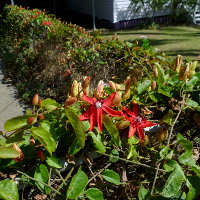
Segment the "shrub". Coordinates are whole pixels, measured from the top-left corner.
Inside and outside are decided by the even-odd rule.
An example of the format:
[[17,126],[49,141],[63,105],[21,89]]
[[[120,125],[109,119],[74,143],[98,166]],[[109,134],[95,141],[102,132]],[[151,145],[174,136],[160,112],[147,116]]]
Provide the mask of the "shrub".
[[[142,73],[150,73],[155,63],[162,63],[167,66],[169,65],[163,53],[157,52],[152,48],[144,48],[137,45],[137,42],[128,42],[120,41],[116,35],[111,39],[107,40],[103,39],[98,33],[91,35],[86,32],[82,27],[62,22],[51,15],[37,9],[32,10],[28,10],[21,7],[13,6],[5,6],[1,19],[0,33],[1,37],[0,42],[0,47],[5,64],[7,69],[14,79],[21,94],[25,100],[29,100],[34,93],[39,93],[44,97],[46,96],[54,98],[60,101],[64,99],[71,80],[77,79],[83,75],[90,75],[93,79],[94,84],[101,79],[110,80],[112,76],[117,76],[117,81],[122,81],[127,75],[132,74],[139,78]],[[70,70],[71,75],[64,76],[66,69]]]
[[[0,165],[1,177],[5,178],[0,183],[0,197],[8,200],[7,190],[3,190],[4,187],[12,189],[12,198],[18,200],[18,194],[17,185],[11,179],[25,183],[31,187],[35,194],[42,193],[47,195],[51,199],[104,199],[131,199],[135,198],[144,199],[196,199],[200,193],[199,185],[200,181],[199,152],[198,148],[199,138],[200,102],[199,98],[200,74],[197,68],[197,62],[189,63],[185,66],[181,64],[179,56],[173,69],[164,69],[158,63],[154,69],[155,73],[148,76],[142,76],[140,81],[134,83],[129,76],[122,84],[117,84],[111,81],[107,84],[100,80],[96,89],[90,91],[90,77],[86,77],[79,83],[75,80],[72,85],[71,92],[64,105],[58,103],[52,99],[41,100],[39,96],[35,95],[32,102],[33,110],[24,115],[7,120],[4,126],[6,132],[1,132],[0,147]],[[10,176],[10,180],[5,180],[10,172],[18,177]],[[156,124],[157,129],[151,129]],[[144,130],[145,127],[152,127]],[[60,161],[64,159],[64,164]]]

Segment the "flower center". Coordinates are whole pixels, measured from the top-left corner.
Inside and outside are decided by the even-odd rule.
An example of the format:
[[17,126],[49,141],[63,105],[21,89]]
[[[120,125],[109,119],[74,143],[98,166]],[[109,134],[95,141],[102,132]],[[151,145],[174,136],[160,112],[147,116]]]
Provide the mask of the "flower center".
[[135,118],[134,121],[137,122],[141,122],[142,120],[143,119],[139,116]]
[[97,101],[95,104],[96,108],[98,109],[102,107],[102,105],[100,101]]

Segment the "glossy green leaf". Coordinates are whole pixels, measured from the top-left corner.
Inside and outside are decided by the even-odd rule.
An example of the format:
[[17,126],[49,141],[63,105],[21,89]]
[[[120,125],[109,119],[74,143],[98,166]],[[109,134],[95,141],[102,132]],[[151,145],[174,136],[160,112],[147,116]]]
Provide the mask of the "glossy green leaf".
[[148,200],[149,198],[149,190],[146,189],[142,187],[140,187],[138,194],[138,199],[141,200]]
[[48,98],[42,101],[42,108],[44,108],[46,110],[53,110],[60,106],[61,105],[54,100],[49,98]]
[[186,150],[184,151],[191,152],[192,152],[193,145],[192,142],[183,137],[181,134],[178,134],[176,139],[179,144],[181,144],[181,146]]
[[139,140],[134,136],[130,137],[132,138],[128,138],[128,142],[129,144],[133,144],[134,145],[139,143]]
[[104,200],[103,194],[99,189],[95,188],[92,188],[88,189],[85,193],[86,197],[90,200]]
[[101,174],[103,178],[107,181],[116,185],[120,185],[121,184],[120,179],[120,178],[119,174],[112,170],[106,170]]
[[101,139],[101,136],[98,132],[97,135],[95,133],[91,132],[90,131],[90,135],[92,138],[94,147],[100,152],[103,153],[107,152],[106,151],[105,147]]
[[188,176],[186,182],[187,187],[189,188],[189,192],[187,193],[186,200],[192,200],[196,199],[199,194],[200,196],[200,177],[196,176]]
[[119,132],[115,125],[113,123],[111,119],[112,118],[110,118],[107,116],[103,116],[103,123],[106,128],[111,136],[112,139],[115,145],[119,146],[117,147],[121,146],[121,140],[119,134]]
[[179,164],[175,161],[171,160],[168,162],[168,166],[169,166],[175,170],[170,174],[170,175],[167,180],[162,191],[161,195],[165,197],[172,197],[178,193],[180,189],[184,180],[186,179],[183,171]]
[[158,93],[162,94],[168,97],[172,97],[173,89],[172,87],[162,86],[161,85],[158,89]]
[[20,116],[12,118],[6,121],[4,125],[4,129],[8,132],[16,130],[21,128],[27,125],[27,119],[32,116],[34,115],[22,115],[24,116]]
[[6,159],[7,158],[17,158],[19,156],[19,152],[15,150],[12,146],[8,147],[0,147],[0,158]]
[[69,107],[69,108],[65,110],[66,114],[66,115],[68,118],[70,122],[71,123],[74,130],[77,138],[81,147],[84,147],[85,145],[86,136],[85,134],[84,127],[77,114],[73,109],[74,108]]
[[164,146],[159,153],[161,158],[162,159],[166,158],[166,157],[171,149],[167,146]]
[[[34,174],[34,178],[39,181],[43,181],[42,182],[47,184],[49,180],[49,174],[48,170],[46,166],[42,164],[40,164],[36,169]],[[51,189],[46,186],[45,185],[41,183],[36,181],[35,183],[37,186],[43,193],[48,194],[50,193]]]
[[80,168],[78,171],[73,177],[70,183],[69,187],[67,191],[67,198],[71,199],[75,199],[76,198],[82,193],[88,182],[88,177]]
[[47,164],[52,167],[57,168],[62,168],[62,164],[60,160],[58,159],[60,158],[54,157],[47,157],[46,160]]
[[186,104],[188,107],[200,109],[200,104],[199,106],[198,102],[194,101],[190,99],[186,102]]
[[187,152],[183,153],[180,157],[179,155],[178,161],[182,164],[190,166],[194,166],[196,164],[194,159],[193,156],[192,152]]
[[19,200],[19,197],[18,190],[17,186],[15,182],[11,180],[2,180],[4,181],[0,181],[0,199],[3,200]]
[[144,92],[146,90],[151,86],[151,81],[149,80],[144,80],[143,82],[139,83],[138,82],[137,88],[138,94],[140,94]]
[[46,149],[50,154],[51,155],[52,155],[52,151],[53,153],[56,149],[56,145],[57,146],[56,142],[52,137],[51,133],[46,130],[45,128],[39,127],[35,127],[31,129],[32,135],[34,138],[39,140],[40,142]]
[[128,150],[128,152],[127,159],[131,159],[130,158],[134,161],[136,161],[138,156],[137,147],[136,145],[131,145],[130,143]]
[[119,154],[118,150],[114,149],[113,149],[110,154],[109,160],[114,163],[118,161],[119,155]]
[[75,137],[73,142],[70,146],[68,151],[69,155],[73,155],[79,152],[82,148],[79,144],[79,142],[77,138]]

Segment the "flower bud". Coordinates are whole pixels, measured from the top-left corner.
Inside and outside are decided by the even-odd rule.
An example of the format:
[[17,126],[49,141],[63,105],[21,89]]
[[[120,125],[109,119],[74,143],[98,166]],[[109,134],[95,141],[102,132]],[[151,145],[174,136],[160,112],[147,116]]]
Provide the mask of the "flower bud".
[[118,106],[121,102],[122,100],[121,95],[122,97],[122,93],[119,91],[117,92],[116,93],[116,94],[110,106],[110,107],[114,107]]
[[27,120],[27,124],[32,125],[36,120],[36,118],[34,117],[29,117]]
[[125,80],[125,90],[129,90],[131,85],[131,80],[130,76],[126,78],[128,79]]
[[179,72],[179,80],[183,80],[183,81],[187,80],[187,77],[189,73],[189,65],[187,62],[186,67],[181,67],[180,71]]
[[91,81],[91,77],[89,76],[85,76],[83,79],[82,88],[84,89],[88,88],[89,85]]
[[110,88],[114,90],[115,91],[116,91],[116,87],[114,82],[113,81],[109,81]]
[[154,65],[153,70],[154,77],[158,77],[158,71],[156,67]]
[[156,138],[159,139],[157,140],[161,142],[166,140],[168,137],[168,130],[164,127],[160,128],[160,130],[158,132]]
[[[81,100],[83,96],[84,93],[81,82],[79,82],[78,85],[78,99],[80,99]],[[84,91],[87,92],[87,91],[88,90]],[[89,86],[88,85],[88,87],[89,87]]]
[[197,66],[197,61],[193,61],[195,62],[191,62],[189,65],[189,71],[188,78],[191,79],[195,73],[195,70]]
[[123,95],[123,99],[126,100],[130,98],[130,94],[131,90],[129,88]]
[[39,95],[37,94],[35,94],[32,100],[32,105],[34,106],[38,105],[39,97]]
[[38,101],[38,107],[41,108],[42,106],[42,100],[40,98]]
[[73,73],[69,70],[71,69],[67,69],[64,74],[63,76],[66,77],[71,75]]
[[119,130],[127,128],[130,124],[130,122],[126,120],[127,121],[120,121],[120,122],[116,124],[117,129],[119,129]]
[[35,143],[35,140],[31,135],[29,142],[30,140],[30,144],[32,147]]
[[75,97],[71,97],[69,98],[65,101],[65,105],[64,103],[65,108],[74,104],[77,100],[77,98]]
[[40,160],[43,161],[45,160],[45,156],[43,151],[41,150],[39,150],[36,152]]
[[44,115],[40,114],[39,114],[37,118],[39,121],[43,120],[44,119]]
[[156,88],[156,81],[153,81],[151,86],[151,90],[155,90]]
[[177,55],[174,67],[174,70],[178,73],[179,73],[182,63],[182,56],[181,55]]
[[24,156],[23,152],[22,151],[19,147],[19,146],[14,143],[13,145],[13,149],[15,149],[19,154],[19,156],[18,157],[13,159],[14,161],[19,162],[23,160]]
[[116,83],[115,82],[115,86],[116,90],[121,90],[121,85],[120,85]]
[[146,134],[144,138],[144,139],[139,141],[139,145],[142,147],[146,146],[149,142],[149,138]]
[[74,79],[71,89],[71,95],[72,97],[76,97],[78,94],[78,82],[75,80]]

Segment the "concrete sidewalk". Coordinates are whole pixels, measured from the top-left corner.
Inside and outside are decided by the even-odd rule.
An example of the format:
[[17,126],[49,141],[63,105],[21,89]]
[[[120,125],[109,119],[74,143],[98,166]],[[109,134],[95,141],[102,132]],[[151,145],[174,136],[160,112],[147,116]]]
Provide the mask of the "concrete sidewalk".
[[16,97],[17,95],[17,90],[11,85],[11,81],[3,79],[2,68],[3,70],[3,63],[1,59],[0,60],[0,130],[4,130],[3,127],[4,124],[6,120],[17,116],[22,115],[25,110],[25,105],[22,105]]

